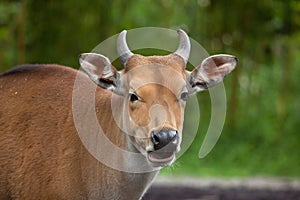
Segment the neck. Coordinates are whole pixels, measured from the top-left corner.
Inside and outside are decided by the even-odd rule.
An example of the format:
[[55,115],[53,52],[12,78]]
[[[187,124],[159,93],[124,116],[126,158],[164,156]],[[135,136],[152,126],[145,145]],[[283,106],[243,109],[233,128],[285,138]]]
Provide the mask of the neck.
[[122,125],[123,129],[120,133],[124,139],[125,143],[124,148],[126,152],[123,155],[123,166],[125,170],[124,177],[127,180],[124,182],[130,183],[127,189],[132,196],[130,197],[127,196],[127,199],[137,199],[141,198],[143,194],[147,191],[159,171],[158,169],[153,169],[149,164],[146,157],[140,153],[138,149],[135,146],[130,138],[132,134],[127,132],[126,120],[125,119],[127,113],[125,105],[123,98],[120,98],[120,104],[119,108],[124,115],[119,115],[118,122]]

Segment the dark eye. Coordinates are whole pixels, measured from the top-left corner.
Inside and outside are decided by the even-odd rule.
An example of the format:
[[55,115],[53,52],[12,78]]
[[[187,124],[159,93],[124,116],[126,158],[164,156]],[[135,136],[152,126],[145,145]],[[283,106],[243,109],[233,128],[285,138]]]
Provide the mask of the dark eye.
[[182,94],[181,92],[180,99],[186,101],[188,97],[188,93],[187,92],[183,92]]
[[129,100],[132,102],[138,101],[139,100],[138,96],[133,93],[130,93],[129,96]]

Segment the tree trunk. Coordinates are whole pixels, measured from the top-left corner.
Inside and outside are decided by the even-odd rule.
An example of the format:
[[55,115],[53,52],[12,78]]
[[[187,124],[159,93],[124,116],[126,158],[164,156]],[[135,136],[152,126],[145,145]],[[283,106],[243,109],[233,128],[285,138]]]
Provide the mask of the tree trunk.
[[280,80],[279,93],[277,104],[277,111],[278,127],[277,132],[276,141],[280,141],[281,138],[284,131],[286,118],[287,116],[287,97],[289,89],[289,80],[288,76],[289,76],[292,63],[292,58],[293,58],[291,49],[290,48],[290,40],[289,36],[292,32],[291,27],[292,19],[291,14],[292,16],[292,10],[291,5],[288,0],[287,1],[284,8],[284,19],[283,34],[285,34],[283,37],[282,43],[281,54],[280,52],[281,58],[282,68]]
[[18,15],[16,32],[17,36],[17,63],[20,64],[25,63],[25,57],[26,53],[25,48],[25,0],[20,0],[20,7]]

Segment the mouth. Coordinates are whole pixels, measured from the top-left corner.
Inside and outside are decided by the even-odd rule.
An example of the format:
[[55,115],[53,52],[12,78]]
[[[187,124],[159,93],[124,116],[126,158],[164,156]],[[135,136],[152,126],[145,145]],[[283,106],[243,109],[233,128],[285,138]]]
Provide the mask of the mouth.
[[153,166],[158,167],[162,167],[171,165],[172,163],[175,159],[175,152],[159,152],[159,150],[157,151],[150,151],[147,153],[148,157],[148,159],[151,163]]

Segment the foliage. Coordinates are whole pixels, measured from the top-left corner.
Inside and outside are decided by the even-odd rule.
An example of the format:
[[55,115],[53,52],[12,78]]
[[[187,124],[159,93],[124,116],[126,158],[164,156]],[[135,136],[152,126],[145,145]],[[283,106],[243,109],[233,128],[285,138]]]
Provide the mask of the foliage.
[[201,101],[201,119],[199,133],[190,149],[176,163],[171,169],[166,169],[164,173],[232,176],[259,175],[300,176],[300,147],[300,138],[298,126],[300,117],[300,85],[298,80],[300,60],[297,56],[299,52],[300,36],[300,2],[296,0],[266,0],[260,1],[242,0],[230,0],[226,1],[214,0],[184,0],[180,1],[162,0],[155,1],[145,0],[80,1],[68,0],[61,1],[3,0],[0,4],[0,72],[4,71],[14,65],[22,63],[58,63],[78,68],[77,57],[81,52],[88,52],[106,38],[123,30],[147,26],[163,27],[176,29],[180,27],[187,31],[190,36],[201,44],[212,54],[221,52],[236,55],[239,59],[238,68],[225,80],[228,102],[228,110],[226,122],[221,138],[212,152],[205,158],[201,160],[197,157],[200,145],[207,128],[210,116],[209,97],[207,91],[198,96]]

